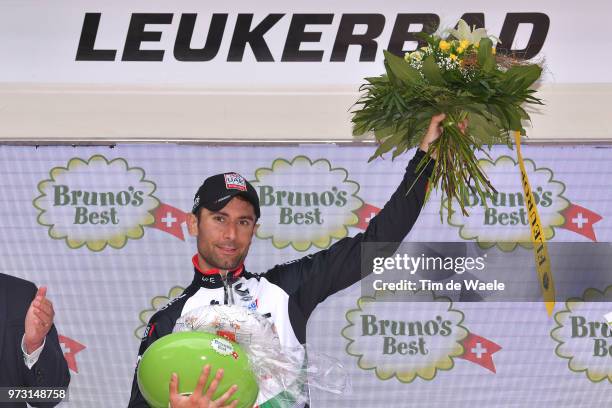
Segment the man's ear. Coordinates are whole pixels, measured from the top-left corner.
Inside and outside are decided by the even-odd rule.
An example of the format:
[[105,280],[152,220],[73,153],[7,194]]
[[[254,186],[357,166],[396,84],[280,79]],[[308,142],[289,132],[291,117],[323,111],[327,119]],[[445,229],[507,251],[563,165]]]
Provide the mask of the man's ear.
[[198,233],[198,218],[192,213],[188,213],[187,216],[186,221],[188,229],[189,234],[192,236],[197,237]]

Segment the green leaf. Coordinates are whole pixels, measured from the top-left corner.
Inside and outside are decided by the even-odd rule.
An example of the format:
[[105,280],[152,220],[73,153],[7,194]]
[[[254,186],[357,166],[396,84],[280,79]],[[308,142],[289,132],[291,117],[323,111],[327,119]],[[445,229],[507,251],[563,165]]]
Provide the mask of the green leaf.
[[519,111],[514,107],[510,105],[503,106],[498,106],[505,115],[508,121],[509,129],[515,131],[522,129],[521,119],[521,115]]
[[518,106],[517,109],[519,111],[521,118],[521,120],[530,120],[530,116],[522,107]]
[[370,161],[376,157],[381,156],[389,151],[393,148],[397,146],[402,140],[405,134],[400,133],[396,133],[385,140],[377,149],[374,154],[370,159]]
[[375,135],[376,139],[380,141],[385,139],[393,134],[395,130],[395,126],[391,126],[384,128],[375,130]]
[[366,77],[365,80],[371,84],[376,85],[383,85],[388,83],[389,81],[388,77],[385,75],[380,75],[382,76],[374,77]]
[[407,140],[403,139],[398,145],[392,155],[392,161],[397,157],[403,153],[408,149],[408,144]]
[[352,134],[354,136],[362,136],[369,130],[366,124],[364,123],[354,123]]
[[484,72],[488,72],[492,71],[495,67],[495,59],[492,52],[493,43],[490,38],[482,38],[479,44],[478,55],[478,61],[481,68]]
[[384,51],[385,61],[391,72],[394,76],[406,84],[411,85],[419,83],[422,79],[418,71],[414,68],[409,65],[404,59],[397,56],[387,51]]
[[499,127],[492,121],[487,120],[485,116],[480,114],[471,114],[469,121],[469,126],[470,132],[474,138],[474,142],[478,147],[485,145],[490,146],[494,144],[498,144],[504,142],[503,138],[500,135]]
[[438,86],[444,86],[446,83],[438,66],[434,59],[433,55],[429,55],[423,62],[423,66],[422,70],[425,77],[429,82],[430,84]]
[[543,69],[539,66],[534,64],[535,65],[516,65],[512,67],[506,72],[505,77],[505,82],[514,85],[514,89],[516,90],[529,88],[532,84],[540,78]]

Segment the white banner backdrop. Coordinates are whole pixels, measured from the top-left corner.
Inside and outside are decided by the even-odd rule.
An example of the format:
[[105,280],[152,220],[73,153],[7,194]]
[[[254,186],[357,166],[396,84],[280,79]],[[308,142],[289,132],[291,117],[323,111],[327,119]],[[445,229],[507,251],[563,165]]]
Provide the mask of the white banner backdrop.
[[422,30],[429,22],[443,29],[453,27],[466,12],[474,22],[483,20],[490,33],[503,39],[502,47],[527,53],[538,59],[545,57],[548,81],[558,83],[607,83],[610,58],[606,53],[608,18],[612,11],[612,3],[599,0],[565,3],[552,0],[538,1],[518,0],[511,2],[469,1],[450,2],[438,0],[426,2],[393,0],[368,4],[341,0],[332,3],[318,0],[288,4],[277,0],[252,2],[241,0],[217,4],[192,0],[170,3],[163,1],[79,1],[63,0],[50,3],[33,0],[11,0],[0,3],[0,35],[3,47],[3,63],[0,69],[0,81],[28,83],[182,85],[221,89],[299,88],[356,85],[365,77],[381,74],[382,49],[411,50],[417,46],[409,33]]
[[[190,209],[195,190],[208,175],[235,170],[254,182],[262,200],[262,222],[247,259],[247,270],[262,273],[274,265],[326,247],[341,238],[363,230],[400,181],[409,157],[367,163],[371,148],[323,146],[275,147],[219,147],[162,145],[118,146],[114,148],[92,147],[34,147],[0,146],[0,212],[3,226],[0,238],[0,271],[49,286],[49,296],[55,304],[56,321],[72,376],[69,407],[118,407],[127,405],[139,341],[148,318],[191,281],[195,241],[185,233],[184,212]],[[612,310],[612,288],[597,288],[606,301],[566,310],[566,302],[557,302],[555,319],[548,317],[541,303],[445,303],[440,311],[434,303],[357,303],[362,295],[359,283],[321,303],[309,321],[307,340],[314,351],[337,358],[345,367],[353,384],[352,392],[340,396],[312,390],[312,406],[474,406],[603,406],[612,403],[612,356],[608,354],[612,333],[603,328],[591,337],[576,335],[566,316],[579,315],[589,322],[603,322],[604,314]],[[540,214],[551,242],[611,242],[612,150],[599,148],[539,148],[526,146],[524,150],[529,177],[540,204]],[[470,218],[454,216],[450,224],[440,224],[438,199],[433,195],[407,239],[411,241],[465,241],[472,245],[530,237],[518,200],[522,190],[514,151],[495,147],[491,160],[482,162],[501,193],[484,206],[473,197]],[[356,322],[362,312],[382,318],[406,321],[440,317],[454,323],[455,340],[464,346],[450,357],[451,366],[436,366],[436,362],[396,354],[390,362],[376,344],[364,342]],[[298,205],[289,199],[292,193],[319,197],[318,205]],[[496,251],[526,251],[499,243]]]

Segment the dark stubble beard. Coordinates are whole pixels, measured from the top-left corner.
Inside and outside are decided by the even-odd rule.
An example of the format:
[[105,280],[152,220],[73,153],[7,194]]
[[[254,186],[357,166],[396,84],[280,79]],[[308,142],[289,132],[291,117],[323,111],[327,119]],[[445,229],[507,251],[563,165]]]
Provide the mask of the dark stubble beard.
[[239,267],[243,262],[246,257],[246,253],[240,254],[233,258],[229,260],[221,260],[216,256],[210,253],[210,256],[200,253],[200,256],[207,262],[210,267],[222,270],[226,270],[230,271],[235,269]]

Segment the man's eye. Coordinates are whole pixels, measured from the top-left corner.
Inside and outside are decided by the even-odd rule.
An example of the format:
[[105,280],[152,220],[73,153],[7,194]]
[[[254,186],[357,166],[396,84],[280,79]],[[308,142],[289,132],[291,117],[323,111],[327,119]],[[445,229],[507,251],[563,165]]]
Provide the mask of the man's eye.
[[251,224],[249,220],[241,220],[240,223],[240,225],[247,226],[249,226]]
[[213,217],[214,220],[218,222],[222,222],[224,221],[224,217],[220,216],[217,216]]

